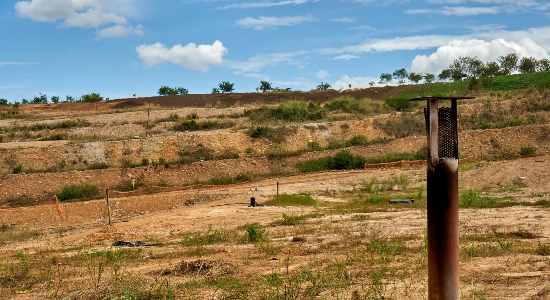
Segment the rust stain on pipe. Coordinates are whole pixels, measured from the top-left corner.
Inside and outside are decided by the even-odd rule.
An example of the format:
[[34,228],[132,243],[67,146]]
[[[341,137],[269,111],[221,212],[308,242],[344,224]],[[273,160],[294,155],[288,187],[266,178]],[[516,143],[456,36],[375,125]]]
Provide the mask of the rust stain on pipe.
[[460,299],[459,280],[459,257],[458,182],[458,159],[452,158],[442,158],[435,166],[428,162],[427,183],[427,207],[428,229],[428,291],[429,299]]
[[[458,199],[458,164],[459,160],[458,149],[457,100],[474,98],[472,97],[421,97],[409,101],[428,101],[425,110],[426,128],[428,144],[427,177],[428,267],[428,299],[433,300],[460,300],[459,277],[459,222]],[[451,100],[451,107],[438,107],[438,100]]]

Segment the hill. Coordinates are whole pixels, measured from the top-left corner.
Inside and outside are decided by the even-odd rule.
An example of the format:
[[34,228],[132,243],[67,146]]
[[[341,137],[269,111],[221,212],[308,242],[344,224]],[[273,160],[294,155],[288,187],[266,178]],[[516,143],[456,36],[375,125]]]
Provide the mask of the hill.
[[[510,90],[498,88],[474,89],[468,81],[342,91],[193,95],[112,100],[93,103],[65,103],[0,107],[0,227],[0,291],[11,298],[80,299],[130,298],[143,299],[415,299],[426,298],[427,259],[426,248],[425,146],[426,142],[423,103],[406,102],[411,98],[428,95],[456,95],[477,97],[459,104],[461,293],[469,298],[491,298],[543,299],[549,295],[550,219],[548,212],[550,131],[550,93],[542,83]],[[400,205],[388,204],[389,199],[414,197],[416,202]],[[385,164],[403,160],[421,160],[417,163]],[[362,169],[364,163],[376,164],[371,169]],[[259,206],[249,207],[252,196]],[[108,188],[109,202],[104,199]]]

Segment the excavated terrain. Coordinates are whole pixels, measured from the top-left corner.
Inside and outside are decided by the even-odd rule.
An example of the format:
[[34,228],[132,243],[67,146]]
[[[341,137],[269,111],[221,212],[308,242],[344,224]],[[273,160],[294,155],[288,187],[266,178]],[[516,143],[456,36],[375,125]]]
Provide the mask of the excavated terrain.
[[[264,126],[285,128],[283,141],[251,137],[248,131],[256,125],[246,116],[246,111],[292,99],[322,104],[340,97],[379,101],[402,91],[401,87],[336,92],[192,95],[128,99],[90,103],[67,103],[19,106],[18,117],[0,119],[0,221],[3,233],[36,232],[23,239],[0,239],[0,262],[6,271],[0,274],[0,291],[9,298],[32,299],[40,298],[101,299],[118,295],[109,288],[122,281],[117,271],[153,290],[168,281],[175,299],[419,299],[427,297],[426,254],[422,245],[426,235],[425,165],[416,163],[403,167],[387,165],[367,169],[301,174],[296,165],[310,160],[333,156],[343,149],[368,158],[393,153],[422,151],[426,143],[421,110],[406,113],[387,111],[362,116],[335,111],[318,121],[298,122],[271,121]],[[460,192],[474,191],[482,197],[514,204],[463,207],[460,211],[461,257],[460,269],[461,291],[463,299],[547,299],[550,294],[550,216],[547,203],[550,198],[550,126],[543,121],[482,129],[459,128],[461,166],[459,178]],[[105,199],[60,203],[63,219],[51,198],[70,185],[85,185],[110,190],[111,227]],[[523,97],[504,99],[480,95],[476,100],[459,104],[460,119],[475,115],[492,101],[495,114],[514,110],[526,103]],[[311,194],[318,206],[274,205],[248,207],[251,196],[263,205],[279,194]],[[174,126],[189,119],[230,123],[227,128],[191,131],[175,131]],[[382,189],[387,182],[392,182],[382,203],[366,201],[361,211],[347,207],[370,194],[369,181]],[[383,125],[408,116],[422,127],[410,134],[385,131]],[[233,233],[236,237],[210,243],[189,246],[192,235],[213,233]],[[264,228],[269,239],[263,243],[242,242],[249,224]],[[119,253],[131,248],[119,262],[90,256],[81,265],[76,258],[89,253]],[[213,178],[232,177],[247,173],[253,181],[224,185],[207,185]],[[362,134],[369,143],[341,148],[328,147],[335,141],[343,142]],[[396,206],[384,204],[393,196],[417,196],[415,204]],[[132,248],[113,246],[116,241],[145,241],[147,246]],[[294,224],[281,223],[281,216],[308,216]],[[27,257],[30,270],[21,273],[20,255]],[[536,120],[550,120],[549,112],[536,112]],[[295,155],[273,155],[278,148]],[[192,152],[194,162],[180,161]],[[71,121],[82,126],[63,126],[58,124]],[[97,275],[102,262],[105,275]],[[262,283],[257,290],[244,288]],[[314,143],[317,148],[306,152]],[[44,260],[55,264],[39,264]]]

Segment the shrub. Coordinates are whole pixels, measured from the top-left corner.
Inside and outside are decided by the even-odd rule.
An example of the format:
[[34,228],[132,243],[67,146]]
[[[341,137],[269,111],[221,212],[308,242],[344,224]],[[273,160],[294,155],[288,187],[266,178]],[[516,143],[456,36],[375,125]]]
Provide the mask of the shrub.
[[367,161],[364,157],[351,154],[348,150],[344,150],[335,154],[335,156],[311,160],[298,164],[297,167],[301,172],[317,172],[327,170],[340,170],[359,169],[364,168],[364,165]]
[[92,93],[83,95],[82,94],[81,101],[86,102],[97,102],[103,100],[103,96],[102,98],[99,93]]
[[366,161],[365,158],[357,155],[353,155],[348,151],[340,151],[331,159],[329,159],[328,164],[329,169],[340,170],[354,169],[358,169],[363,168]]
[[200,122],[196,121],[192,119],[190,120],[184,120],[173,127],[174,130],[179,131],[189,131],[208,130],[228,128],[235,126],[233,122],[206,121]]
[[527,147],[523,147],[520,149],[520,153],[519,153],[521,157],[531,157],[536,156],[536,152],[537,148],[535,147],[529,146],[525,146]]
[[324,108],[318,104],[311,102],[308,103],[294,100],[295,101],[287,101],[274,108],[264,106],[260,108],[245,111],[244,115],[248,117],[254,122],[261,123],[271,120],[296,121],[317,120],[324,118],[326,113]]
[[87,169],[90,170],[108,169],[111,166],[107,163],[99,162],[95,163],[93,163],[88,166]]
[[354,136],[346,141],[346,146],[358,146],[365,145],[368,143],[368,139],[363,135],[358,135]]
[[83,201],[97,198],[101,196],[98,186],[87,184],[75,184],[69,185],[64,187],[61,192],[57,194],[57,198],[61,201],[76,200]]
[[17,165],[16,165],[12,167],[12,172],[13,174],[17,174],[21,173],[23,169],[23,165],[21,164]]
[[398,111],[406,110],[416,104],[414,103],[409,101],[409,100],[417,97],[417,95],[412,93],[402,93],[386,99],[385,102],[387,105],[393,108]]
[[267,236],[266,229],[258,227],[258,226],[251,224],[247,224],[246,227],[247,235],[249,243],[250,242],[256,243],[259,242],[263,242],[267,241]]
[[248,131],[248,135],[253,138],[265,138],[275,143],[283,143],[286,139],[285,137],[293,132],[296,132],[292,128],[284,126],[275,128],[273,128],[266,126],[257,126],[252,128]]

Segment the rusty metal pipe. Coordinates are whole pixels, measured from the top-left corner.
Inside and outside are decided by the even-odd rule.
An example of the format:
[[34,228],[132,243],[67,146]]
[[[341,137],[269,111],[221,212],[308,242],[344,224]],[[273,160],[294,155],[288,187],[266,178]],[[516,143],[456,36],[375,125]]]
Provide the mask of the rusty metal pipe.
[[[425,112],[428,143],[427,178],[428,268],[428,300],[460,300],[459,279],[459,222],[458,199],[458,166],[459,158],[457,114],[457,100],[470,99],[475,97],[424,97],[409,100],[413,101],[427,101]],[[438,108],[438,100],[451,100],[451,107]]]
[[442,158],[436,166],[428,162],[427,183],[428,260],[428,295],[430,300],[455,300],[460,300],[459,279],[459,241],[458,186],[458,159],[452,158]]

